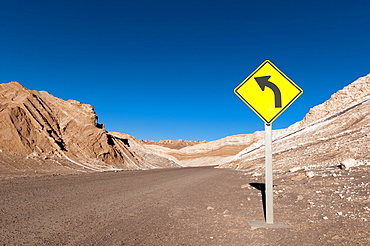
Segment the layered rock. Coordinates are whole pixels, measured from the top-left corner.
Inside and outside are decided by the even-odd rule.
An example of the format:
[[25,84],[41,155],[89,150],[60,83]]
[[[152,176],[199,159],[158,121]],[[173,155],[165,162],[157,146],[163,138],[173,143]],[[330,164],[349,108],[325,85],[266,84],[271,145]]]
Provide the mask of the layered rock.
[[149,140],[139,140],[143,143],[147,145],[157,145],[165,147],[172,149],[179,149],[190,146],[196,145],[200,143],[205,143],[208,141],[199,141],[185,140],[180,139],[176,140],[161,140],[157,141]]
[[263,136],[263,132],[256,132],[252,134],[247,134],[230,136],[217,140],[209,142],[201,142],[197,144],[192,145],[181,148],[171,148],[165,147],[161,144],[155,143],[146,143],[146,149],[153,152],[169,157],[169,156],[178,163],[183,166],[198,166],[219,165],[229,161],[237,154],[244,149],[254,143],[259,141]]
[[[14,174],[30,173],[28,171],[45,172],[55,172],[96,171],[130,169],[145,169],[149,168],[131,148],[125,139],[115,137],[107,132],[102,125],[97,123],[97,117],[92,106],[73,100],[66,101],[55,97],[44,91],[35,91],[29,90],[16,82],[0,84],[0,166],[3,176],[7,173]],[[168,166],[177,166],[175,162],[165,159],[155,167]]]
[[[329,100],[311,109],[302,121],[296,123],[286,129],[280,131],[273,134],[273,162],[275,171],[285,171],[295,167],[309,167],[338,165],[345,159],[352,158],[364,164],[369,163],[370,150],[369,146],[370,134],[370,74],[357,80],[331,96]],[[222,165],[222,167],[230,167],[242,169],[250,169],[251,172],[262,173],[264,165],[264,144],[262,139],[239,153],[230,161]]]
[[[122,139],[129,145],[131,150],[136,153],[141,162],[146,164],[146,166],[150,168],[154,168],[158,167],[161,162],[163,167],[182,166],[178,160],[172,156],[161,151],[159,151],[155,148],[151,148],[150,145],[146,144],[146,141],[138,140],[134,137],[127,134],[116,132],[110,132],[111,135],[118,139]],[[163,165],[163,163],[172,163],[172,165]],[[152,141],[155,142],[157,141]]]
[[[0,176],[10,176],[85,172],[115,170],[127,170],[182,166],[220,165],[226,167],[245,169],[261,174],[264,166],[264,153],[263,132],[225,137],[219,140],[207,142],[177,140],[143,141],[123,133],[108,133],[103,126],[97,122],[97,117],[92,106],[72,100],[66,101],[55,97],[44,91],[33,91],[25,88],[15,81],[5,84],[0,84]],[[339,165],[349,159],[353,160],[358,164],[365,165],[369,164],[370,116],[370,74],[357,80],[331,96],[329,100],[311,109],[304,119],[285,129],[273,131],[273,155],[275,171],[288,171],[289,169],[310,167]]]

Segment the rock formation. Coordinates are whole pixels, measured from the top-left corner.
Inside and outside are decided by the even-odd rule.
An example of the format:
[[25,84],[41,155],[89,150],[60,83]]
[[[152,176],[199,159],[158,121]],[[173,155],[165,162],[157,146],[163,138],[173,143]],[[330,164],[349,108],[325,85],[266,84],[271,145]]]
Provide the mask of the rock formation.
[[181,139],[177,140],[161,140],[157,141],[149,140],[138,140],[141,142],[147,145],[157,145],[165,147],[172,149],[180,149],[186,147],[195,145],[201,143],[205,143],[208,141],[200,141],[184,140]]
[[162,159],[156,164],[148,165],[142,158],[132,151],[126,139],[116,137],[106,131],[103,125],[97,122],[97,117],[92,106],[73,100],[66,101],[55,97],[44,91],[30,91],[15,81],[4,84],[0,84],[0,167],[2,176],[27,174],[31,172],[42,173],[72,173],[78,171],[96,171],[130,169],[144,169],[158,167],[178,166],[177,164],[167,159]]
[[178,163],[183,166],[197,166],[218,165],[230,161],[234,156],[247,147],[260,140],[263,136],[263,132],[256,132],[252,134],[248,134],[229,136],[218,140],[207,142],[201,142],[197,144],[192,143],[185,147],[181,148],[169,148],[163,146],[162,142],[145,142],[147,150],[169,157]]
[[[5,84],[0,84],[0,176],[38,175],[115,170],[147,169],[165,167],[218,165],[222,167],[244,169],[256,174],[262,174],[264,166],[264,153],[263,132],[256,132],[252,134],[229,136],[216,141],[206,142],[177,140],[143,141],[123,133],[109,133],[97,121],[97,117],[92,106],[72,100],[66,101],[55,97],[44,91],[33,91],[25,88],[15,81]],[[329,100],[311,109],[302,121],[296,123],[285,129],[273,131],[273,163],[275,172],[285,172],[289,170],[311,170],[318,166],[342,166],[347,169],[349,161],[358,165],[368,165],[370,153],[368,145],[370,136],[370,74],[357,80],[331,96]]]
[[[331,98],[322,104],[312,108],[302,121],[296,123],[286,129],[280,130],[273,135],[273,164],[276,172],[282,171],[284,172],[294,167],[310,168],[311,169],[317,166],[337,166],[346,159],[351,158],[364,165],[369,163],[370,150],[369,146],[370,134],[370,74],[357,80],[331,96]],[[264,162],[264,144],[262,139],[243,150],[230,161],[220,166],[225,167],[229,167],[243,169],[248,169],[252,172],[260,173],[263,172]]]

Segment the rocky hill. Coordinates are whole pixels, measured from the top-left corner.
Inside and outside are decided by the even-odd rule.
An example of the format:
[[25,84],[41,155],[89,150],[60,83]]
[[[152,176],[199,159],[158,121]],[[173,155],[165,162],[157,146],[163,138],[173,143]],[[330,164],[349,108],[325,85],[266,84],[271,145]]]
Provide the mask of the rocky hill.
[[[292,168],[309,170],[322,166],[335,166],[350,162],[356,165],[365,165],[369,163],[370,150],[369,146],[370,136],[370,74],[357,80],[331,96],[331,98],[322,104],[312,108],[302,121],[296,123],[286,129],[280,131],[273,134],[273,163],[275,172],[284,172]],[[246,169],[257,175],[263,173],[264,161],[264,144],[262,139],[239,153],[230,161],[221,165],[221,167],[229,167],[241,169]]]
[[[66,101],[55,97],[44,91],[33,91],[25,88],[16,82],[0,84],[0,176],[38,175],[117,170],[126,170],[189,166],[219,165],[221,167],[246,170],[255,175],[262,175],[264,164],[264,153],[263,132],[256,132],[252,134],[229,136],[215,141],[207,142],[177,140],[143,141],[126,134],[107,132],[102,124],[98,123],[93,107],[73,100]],[[285,172],[290,169],[312,170],[320,166],[335,166],[345,163],[353,165],[365,165],[369,163],[370,152],[368,146],[370,138],[370,74],[357,80],[331,96],[329,100],[311,109],[304,119],[285,129],[273,131],[273,162],[275,172]]]
[[151,163],[133,151],[125,138],[118,138],[107,132],[102,124],[97,123],[97,117],[92,106],[73,100],[66,101],[55,97],[44,91],[37,91],[29,90],[16,82],[0,84],[0,170],[1,176],[33,175],[52,173],[67,173],[130,169],[145,169],[157,167],[179,166],[170,160],[158,157],[156,163]]
[[181,139],[177,140],[161,140],[157,141],[149,140],[138,140],[141,142],[147,145],[157,145],[165,147],[172,149],[179,149],[190,146],[196,145],[200,143],[205,143],[208,141],[200,141],[184,140]]
[[237,154],[244,149],[254,143],[260,140],[263,136],[263,132],[256,132],[252,134],[248,134],[229,136],[218,140],[207,142],[201,142],[197,144],[192,145],[181,148],[174,148],[164,147],[163,145],[155,143],[146,143],[146,149],[162,155],[171,157],[171,158],[182,166],[198,166],[219,165],[226,162],[230,160]]
[[73,100],[66,101],[55,97],[45,91],[38,91],[30,90],[15,82],[0,84],[0,176],[6,177],[27,175],[61,174],[81,172],[146,169],[169,167],[188,166],[218,165],[227,162],[243,149],[262,138],[262,132],[246,135],[230,136],[216,141],[208,142],[176,140],[147,141],[139,140],[129,135],[121,133],[110,133],[105,130],[104,125],[98,123],[96,115],[92,106]]

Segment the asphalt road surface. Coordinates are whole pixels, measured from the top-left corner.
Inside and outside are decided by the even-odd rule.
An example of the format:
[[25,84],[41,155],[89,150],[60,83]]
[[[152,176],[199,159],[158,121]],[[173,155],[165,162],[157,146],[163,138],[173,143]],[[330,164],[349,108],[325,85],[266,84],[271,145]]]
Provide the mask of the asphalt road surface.
[[[0,245],[165,245],[244,245],[252,239],[244,238],[248,233],[247,217],[245,213],[247,198],[244,190],[239,187],[247,182],[243,173],[234,170],[218,169],[211,167],[201,167],[199,168],[185,168],[88,174],[47,177],[10,179],[0,180],[1,187]],[[256,200],[257,212],[263,220],[262,204]]]

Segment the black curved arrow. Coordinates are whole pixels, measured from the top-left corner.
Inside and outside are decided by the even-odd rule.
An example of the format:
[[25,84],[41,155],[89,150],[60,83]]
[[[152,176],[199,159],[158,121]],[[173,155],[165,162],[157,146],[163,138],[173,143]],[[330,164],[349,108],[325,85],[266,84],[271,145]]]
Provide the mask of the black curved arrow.
[[265,76],[261,77],[255,77],[254,79],[256,80],[262,91],[264,91],[265,87],[268,87],[274,92],[275,96],[275,108],[281,108],[282,106],[281,92],[280,91],[278,87],[273,83],[269,81],[268,81],[271,76]]

